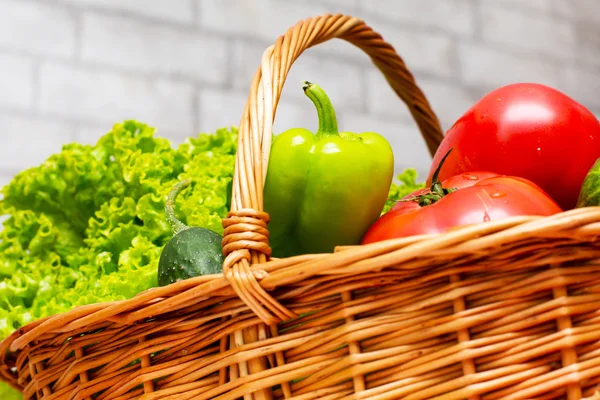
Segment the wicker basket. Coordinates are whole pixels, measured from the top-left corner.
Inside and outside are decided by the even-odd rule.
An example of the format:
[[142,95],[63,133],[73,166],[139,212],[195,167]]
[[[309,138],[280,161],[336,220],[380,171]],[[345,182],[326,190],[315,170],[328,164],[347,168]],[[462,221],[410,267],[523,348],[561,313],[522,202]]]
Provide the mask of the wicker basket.
[[267,49],[254,79],[241,122],[231,213],[223,222],[225,228],[223,274],[191,279],[147,291],[127,301],[89,305],[24,326],[0,344],[0,371],[2,378],[23,392],[25,399],[246,399],[585,399],[600,398],[596,390],[600,380],[600,247],[595,239],[600,233],[600,208],[578,209],[550,217],[520,217],[459,228],[442,235],[428,235],[339,249],[333,254],[306,255],[285,259],[269,259],[267,216],[263,211],[262,191],[271,142],[271,128],[280,95],[288,70],[305,49],[334,38],[344,39],[365,51],[408,107],[432,153],[443,137],[436,117],[399,56],[380,36],[355,17],[329,14],[299,22]]

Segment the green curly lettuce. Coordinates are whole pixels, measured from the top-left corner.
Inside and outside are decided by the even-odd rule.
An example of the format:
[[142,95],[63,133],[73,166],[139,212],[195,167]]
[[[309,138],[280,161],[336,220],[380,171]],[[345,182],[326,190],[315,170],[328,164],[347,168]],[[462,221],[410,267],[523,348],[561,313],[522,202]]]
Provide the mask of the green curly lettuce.
[[2,190],[3,199],[0,203],[0,214],[7,216],[0,237],[0,339],[33,320],[69,310],[79,305],[130,298],[141,291],[157,286],[156,270],[161,250],[172,235],[164,215],[165,195],[178,180],[189,178],[194,184],[178,201],[182,220],[192,225],[206,227],[222,233],[221,219],[228,213],[228,187],[232,181],[237,141],[236,128],[220,129],[212,134],[201,134],[174,148],[168,140],[155,136],[155,129],[137,121],[126,121],[115,125],[93,145],[69,144],[38,166],[18,173]]

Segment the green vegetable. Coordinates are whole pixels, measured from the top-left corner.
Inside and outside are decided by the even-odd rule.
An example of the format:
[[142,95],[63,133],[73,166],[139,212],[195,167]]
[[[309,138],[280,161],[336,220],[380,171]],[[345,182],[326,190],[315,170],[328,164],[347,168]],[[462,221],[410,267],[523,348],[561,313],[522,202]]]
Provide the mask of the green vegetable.
[[178,201],[178,207],[188,225],[199,226],[223,234],[221,222],[228,212],[227,188],[232,179],[237,145],[237,130],[220,128],[215,134],[202,134],[188,140],[175,150],[166,139],[156,137],[153,128],[136,121],[126,121],[116,125],[94,145],[69,144],[38,166],[18,173],[2,190],[4,198],[0,203],[0,213],[6,217],[0,237],[0,339],[33,320],[69,310],[79,305],[130,298],[141,291],[158,286],[157,271],[162,248],[173,235],[164,213],[166,198],[173,185],[181,180],[190,179],[194,184]]
[[14,389],[9,385],[7,383],[1,382],[0,383],[0,399],[5,400],[22,400],[23,398],[22,394]]
[[176,184],[168,195],[165,209],[165,213],[174,234],[162,250],[158,268],[158,285],[164,286],[178,281],[202,275],[221,273],[224,256],[222,250],[222,236],[209,229],[198,227],[189,227],[181,222],[175,215],[174,204],[180,192],[191,184],[191,180],[184,180]]
[[582,184],[576,207],[600,206],[600,159],[598,159],[588,172]]
[[368,228],[380,215],[385,204],[393,177],[394,161],[392,149],[384,137],[372,132],[358,134],[338,131],[336,115],[328,97],[319,86],[306,82],[302,88],[316,107],[319,121],[319,126],[315,136],[308,129],[298,128],[287,130],[274,138],[264,191],[264,208],[270,215],[270,241],[274,256],[282,257],[308,253],[332,252],[336,245],[357,245]]

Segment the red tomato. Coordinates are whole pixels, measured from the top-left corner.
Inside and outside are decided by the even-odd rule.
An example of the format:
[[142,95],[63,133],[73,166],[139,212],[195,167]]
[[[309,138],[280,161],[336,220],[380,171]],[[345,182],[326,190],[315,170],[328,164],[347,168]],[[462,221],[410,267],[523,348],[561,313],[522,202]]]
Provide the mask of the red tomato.
[[[526,215],[548,216],[562,211],[555,201],[538,186],[526,179],[479,171],[455,176],[442,182],[442,187],[457,189],[430,205],[420,206],[417,201],[397,202],[391,210],[382,216],[372,225],[363,238],[362,245],[394,238],[423,234],[441,233],[452,227],[501,219],[509,216]],[[407,199],[430,192],[426,187],[403,197]]]
[[530,83],[520,83],[502,87],[489,93],[466,112],[447,132],[433,159],[428,181],[430,183],[435,167],[451,147],[454,153],[446,160],[440,180],[465,172],[476,170],[484,170],[506,175],[526,178],[537,184],[546,192],[564,209],[570,209],[575,207],[582,182],[590,168],[600,156],[600,122],[591,112],[574,100],[559,91],[543,85]]

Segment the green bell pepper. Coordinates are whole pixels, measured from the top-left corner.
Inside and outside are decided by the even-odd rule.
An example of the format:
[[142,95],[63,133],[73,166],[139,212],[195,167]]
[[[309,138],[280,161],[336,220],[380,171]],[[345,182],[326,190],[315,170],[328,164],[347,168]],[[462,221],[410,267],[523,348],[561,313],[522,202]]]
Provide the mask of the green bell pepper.
[[318,85],[305,81],[303,91],[316,107],[318,118],[318,129],[315,135],[303,128],[290,129],[276,136],[273,140],[264,191],[264,209],[270,215],[269,238],[274,257],[287,257],[302,254],[332,252],[337,245],[358,245],[364,234],[380,215],[386,202],[393,177],[394,161],[392,148],[385,138],[374,132],[361,133],[339,132],[335,112],[328,96]]

